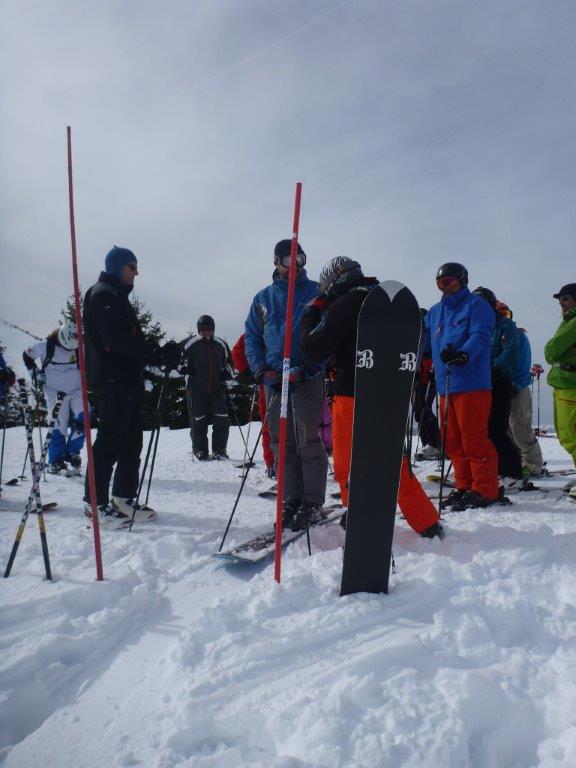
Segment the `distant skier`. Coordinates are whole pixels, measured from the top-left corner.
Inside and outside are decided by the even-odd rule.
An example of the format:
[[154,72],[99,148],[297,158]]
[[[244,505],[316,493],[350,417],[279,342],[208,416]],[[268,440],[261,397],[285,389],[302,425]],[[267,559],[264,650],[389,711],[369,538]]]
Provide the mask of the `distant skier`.
[[[563,286],[554,296],[559,302],[562,313],[562,321],[555,334],[547,343],[544,350],[546,360],[551,366],[547,379],[548,384],[553,387],[554,405],[554,418],[556,430],[560,443],[571,456],[576,467],[576,282]],[[571,497],[576,501],[576,480],[566,485]]]
[[187,384],[187,402],[193,451],[197,459],[204,460],[209,459],[208,440],[208,426],[212,422],[212,459],[228,459],[227,444],[229,433],[229,418],[226,394],[226,382],[233,377],[233,367],[230,349],[225,341],[215,335],[215,321],[210,315],[201,315],[197,322],[198,335],[191,335],[182,342],[185,371],[188,375]]
[[[145,339],[134,309],[129,299],[138,270],[137,258],[128,248],[114,246],[105,257],[105,271],[101,272],[98,280],[87,292],[84,299],[83,315],[88,386],[97,399],[99,426],[93,449],[97,502],[101,524],[111,527],[120,527],[132,517],[138,488],[140,460],[143,438],[141,403],[143,391],[143,368],[147,363],[164,365],[168,368],[178,367],[182,350],[176,342],[169,342],[161,348]],[[86,476],[85,492],[86,514],[91,515],[89,483]],[[109,501],[109,484],[116,463],[112,492],[113,500]],[[136,509],[135,517],[147,519],[148,511]]]
[[[300,323],[307,304],[318,294],[318,284],[308,278],[305,269],[306,255],[298,243],[297,268],[292,328],[293,336],[290,354],[290,401],[287,425],[283,522],[285,527],[301,527],[318,516],[325,499],[328,459],[318,432],[321,416],[323,389],[323,365],[308,362],[299,349]],[[262,290],[254,297],[245,325],[245,341],[246,355],[252,372],[257,382],[265,385],[272,448],[277,472],[279,440],[280,396],[290,260],[291,240],[286,239],[277,243],[274,250],[274,265],[273,282]],[[293,431],[293,417],[296,422],[297,442]]]
[[[266,474],[269,479],[276,479],[276,474],[274,468],[274,457],[270,444],[270,434],[266,416],[266,398],[265,389],[263,383],[258,385],[258,404],[260,417],[262,425],[262,434],[261,438],[263,455],[266,467]],[[251,372],[245,351],[245,334],[242,334],[235,343],[232,349],[232,356],[234,367],[238,373],[237,378],[243,385],[256,384]]]
[[418,436],[422,446],[418,454],[419,460],[434,460],[439,458],[440,438],[437,416],[433,409],[433,405],[436,399],[436,389],[429,334],[426,329],[424,322],[428,310],[421,309],[423,325],[419,348],[419,362],[416,374],[412,396],[412,403],[414,418],[418,426]]
[[[532,425],[532,397],[531,393],[532,371],[532,359],[530,343],[525,329],[517,327],[517,360],[512,379],[513,390],[511,402],[509,421],[509,433],[519,451],[522,461],[524,476],[534,475],[539,476],[542,472],[543,460],[540,446]],[[513,315],[512,311],[505,302],[498,301],[496,305],[497,312],[505,317],[512,319]]]
[[492,400],[488,428],[490,437],[497,451],[499,471],[504,488],[512,487],[523,479],[523,475],[521,457],[516,445],[509,435],[509,423],[513,392],[513,380],[518,363],[519,349],[518,331],[515,322],[497,311],[497,299],[493,291],[484,287],[478,287],[472,292],[482,297],[490,306],[495,316],[495,323],[490,343]]
[[49,414],[51,413],[59,391],[66,393],[61,406],[57,425],[54,429],[49,447],[48,465],[47,469],[49,473],[67,475],[80,474],[81,460],[81,451],[84,445],[84,418],[81,391],[81,384],[77,352],[78,346],[77,329],[74,323],[66,322],[59,328],[50,333],[46,339],[30,346],[23,352],[23,359],[35,386],[44,388]]
[[491,391],[490,342],[495,322],[495,314],[487,302],[479,296],[471,294],[468,288],[468,272],[462,264],[450,262],[440,266],[436,274],[436,284],[443,298],[430,309],[425,319],[426,327],[430,334],[432,355],[436,376],[436,383],[440,397],[440,423],[444,424],[444,410],[447,405],[446,451],[453,463],[456,487],[447,497],[446,503],[456,510],[488,506],[499,499],[498,455],[488,435],[488,423],[492,398]]
[[[345,256],[339,256],[330,260],[321,271],[319,281],[320,295],[311,302],[302,321],[300,342],[303,355],[309,360],[320,362],[329,358],[335,373],[333,383],[332,418],[334,470],[335,477],[340,486],[342,503],[348,507],[348,480],[350,469],[355,387],[356,347],[358,319],[365,298],[379,282],[376,278],[364,277],[359,263]],[[411,471],[408,461],[404,458],[401,471],[398,503],[406,520],[415,531],[426,537],[443,536],[443,529],[439,522],[439,514]],[[382,439],[386,440],[385,425],[382,425]]]

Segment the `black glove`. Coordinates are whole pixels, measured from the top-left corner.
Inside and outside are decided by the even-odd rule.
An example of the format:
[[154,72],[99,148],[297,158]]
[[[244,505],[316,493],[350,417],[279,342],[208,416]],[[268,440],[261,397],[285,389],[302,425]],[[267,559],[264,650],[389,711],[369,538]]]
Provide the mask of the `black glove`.
[[453,349],[451,345],[449,345],[440,352],[440,357],[443,362],[448,365],[453,364],[461,367],[466,365],[469,359],[469,357],[466,352]]
[[181,362],[182,354],[182,348],[176,341],[169,341],[160,348],[160,357],[161,363],[166,369],[171,370],[178,368]]
[[0,383],[5,384],[9,386],[13,386],[16,381],[16,377],[12,369],[8,368],[0,371]]
[[251,372],[249,368],[237,373],[237,380],[240,384],[245,385],[249,385],[254,383],[254,379]]

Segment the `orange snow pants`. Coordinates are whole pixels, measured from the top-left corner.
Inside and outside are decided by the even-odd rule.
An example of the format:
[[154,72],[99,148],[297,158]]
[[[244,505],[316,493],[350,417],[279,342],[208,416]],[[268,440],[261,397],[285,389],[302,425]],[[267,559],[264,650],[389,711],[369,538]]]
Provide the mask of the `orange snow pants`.
[[[491,390],[475,391],[449,394],[448,415],[445,447],[446,453],[453,462],[456,486],[459,490],[472,490],[490,499],[495,499],[499,496],[498,455],[488,435],[488,421],[491,408]],[[444,426],[445,396],[440,396],[440,423],[442,431]]]
[[[333,397],[332,414],[333,444],[334,476],[340,487],[343,506],[348,506],[348,481],[351,457],[354,397],[337,395]],[[400,481],[397,501],[403,515],[407,522],[416,532],[420,533],[439,521],[440,517],[438,512],[422,488],[416,476],[411,473],[408,463],[404,457],[401,468]]]

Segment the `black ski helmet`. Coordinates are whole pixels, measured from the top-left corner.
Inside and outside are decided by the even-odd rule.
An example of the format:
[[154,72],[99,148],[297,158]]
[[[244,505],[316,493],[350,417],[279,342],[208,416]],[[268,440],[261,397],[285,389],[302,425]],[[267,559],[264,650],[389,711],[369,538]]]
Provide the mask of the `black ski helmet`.
[[493,291],[484,287],[480,286],[474,290],[473,293],[480,296],[488,302],[492,308],[496,311],[497,298]]
[[198,331],[202,330],[213,331],[215,330],[215,321],[211,316],[207,315],[201,315],[197,321],[197,329]]
[[[280,241],[275,245],[274,252],[274,263],[277,267],[281,263],[284,267],[288,267],[291,254],[292,239],[285,239]],[[298,241],[297,246],[297,267],[304,267],[306,263],[306,255]]]
[[462,288],[468,285],[468,273],[466,268],[461,264],[453,262],[448,262],[440,266],[437,271],[436,276],[437,281],[445,277],[453,277],[457,278]]

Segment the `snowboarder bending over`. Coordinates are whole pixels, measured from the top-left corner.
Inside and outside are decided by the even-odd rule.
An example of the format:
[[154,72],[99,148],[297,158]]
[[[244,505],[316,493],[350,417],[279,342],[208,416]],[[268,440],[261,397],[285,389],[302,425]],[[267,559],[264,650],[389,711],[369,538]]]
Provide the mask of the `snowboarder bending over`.
[[[562,321],[555,334],[547,343],[544,350],[546,361],[552,366],[548,374],[547,382],[553,388],[554,406],[554,418],[557,435],[562,446],[571,455],[576,467],[576,282],[563,286],[553,297],[559,301],[562,314]],[[572,499],[576,500],[576,485],[569,483],[565,488]]]
[[186,392],[193,452],[198,460],[210,459],[208,448],[208,424],[213,423],[212,440],[212,459],[228,459],[227,446],[229,431],[229,421],[228,406],[225,392],[226,382],[233,377],[233,368],[230,349],[224,340],[214,335],[215,329],[214,319],[208,315],[202,315],[197,322],[198,335],[193,335],[182,341],[185,370],[188,375]]
[[436,274],[437,287],[442,293],[442,299],[430,309],[425,320],[430,336],[438,391],[440,395],[440,423],[443,428],[446,407],[448,412],[445,440],[446,453],[453,462],[456,486],[446,499],[445,504],[455,510],[486,506],[499,500],[498,455],[488,435],[488,423],[492,402],[490,344],[495,322],[495,313],[484,299],[468,290],[468,271],[460,264],[451,262],[441,265]]
[[[325,497],[328,462],[327,455],[319,435],[323,393],[323,368],[321,364],[308,362],[299,350],[300,323],[307,304],[318,295],[318,284],[308,278],[305,269],[306,255],[298,243],[297,270],[293,314],[289,404],[287,426],[285,476],[285,492],[283,506],[283,527],[297,529],[319,516]],[[290,260],[291,240],[287,239],[277,243],[274,250],[274,265],[273,282],[254,297],[245,325],[245,350],[250,367],[256,381],[265,385],[271,443],[277,473],[280,408],[280,389],[282,377],[283,353]]]
[[[67,322],[59,328],[53,331],[46,339],[28,347],[23,354],[23,360],[30,374],[35,387],[43,386],[47,402],[48,412],[52,411],[59,391],[66,393],[61,405],[58,422],[53,431],[49,449],[49,458],[48,473],[69,475],[80,474],[81,458],[80,454],[84,444],[84,418],[81,391],[81,384],[77,353],[78,344],[76,324]],[[40,366],[35,365],[38,359]]]
[[[309,304],[301,325],[301,350],[306,359],[318,362],[331,358],[331,364],[335,372],[333,384],[332,417],[334,473],[341,490],[342,503],[348,507],[348,488],[352,443],[356,357],[356,346],[358,319],[363,302],[370,291],[380,283],[376,278],[364,277],[359,263],[345,256],[338,256],[329,261],[321,271],[319,281],[320,295]],[[439,514],[411,471],[408,461],[403,458],[398,496],[398,503],[406,520],[415,531],[426,537],[443,536],[443,529],[439,522]],[[385,425],[382,425],[382,439],[385,439]]]
[[[141,404],[143,389],[142,367],[148,363],[162,364],[169,368],[174,368],[180,363],[181,349],[177,342],[169,342],[161,348],[146,341],[129,297],[138,271],[137,259],[133,252],[126,248],[114,246],[105,257],[105,271],[101,272],[98,280],[87,292],[84,299],[83,320],[85,331],[87,385],[96,398],[99,423],[93,449],[97,502],[101,524],[111,527],[121,527],[132,518],[139,479],[140,456],[143,439]],[[91,516],[90,493],[87,475],[85,487],[86,515]],[[116,464],[112,491],[113,499],[109,501],[109,487],[114,464]],[[141,517],[136,509],[135,519]]]

